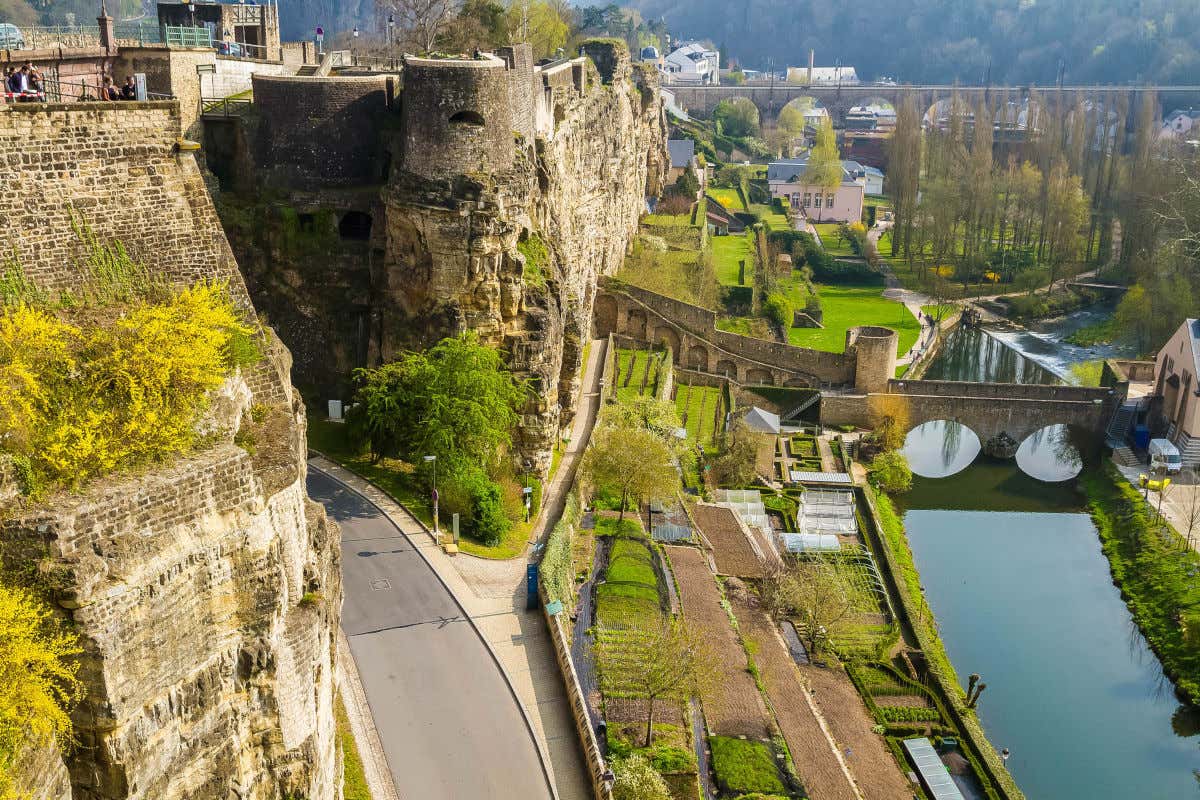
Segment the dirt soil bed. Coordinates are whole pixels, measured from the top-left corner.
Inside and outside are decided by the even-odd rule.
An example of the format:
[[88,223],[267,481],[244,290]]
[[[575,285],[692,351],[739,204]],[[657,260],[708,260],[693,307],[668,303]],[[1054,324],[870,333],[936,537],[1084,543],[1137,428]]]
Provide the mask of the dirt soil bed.
[[867,800],[888,800],[911,797],[913,790],[881,737],[872,730],[874,722],[847,675],[842,670],[810,666],[798,667],[802,676],[816,692],[814,698],[835,739],[843,750],[850,748],[851,753],[846,760]]
[[[812,713],[806,697],[807,691],[789,654],[774,634],[772,623],[762,611],[743,598],[731,599],[742,633],[755,645],[755,657],[777,719],[794,761],[799,776],[811,800],[856,800],[856,795],[816,717]],[[891,795],[895,798],[909,797],[912,793]]]
[[714,549],[714,556],[719,574],[739,577],[756,578],[763,576],[763,565],[732,510],[707,504],[697,504],[692,510],[696,523]]
[[724,736],[745,736],[764,740],[770,737],[769,713],[748,670],[745,653],[721,604],[721,597],[713,575],[703,555],[697,548],[671,546],[665,548],[679,585],[684,618],[701,630],[712,648],[720,673],[715,682],[717,690],[703,701],[704,714],[713,733]]

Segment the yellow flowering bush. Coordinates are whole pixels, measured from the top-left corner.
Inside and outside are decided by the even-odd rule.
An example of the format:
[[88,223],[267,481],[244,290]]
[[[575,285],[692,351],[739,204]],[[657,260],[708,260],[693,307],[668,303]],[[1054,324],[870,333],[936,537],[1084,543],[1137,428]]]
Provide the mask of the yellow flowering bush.
[[70,707],[82,696],[82,687],[77,678],[78,665],[72,657],[82,652],[75,637],[54,620],[48,607],[32,594],[22,589],[0,584],[0,800],[18,796],[8,777],[14,758],[23,745],[51,741],[66,744],[71,738]]
[[229,299],[226,284],[202,283],[179,292],[162,303],[140,302],[112,322],[80,329],[43,310],[21,306],[0,317],[0,451],[28,461],[35,481],[26,491],[34,497],[55,486],[74,486],[115,469],[161,459],[189,448],[195,441],[194,423],[206,404],[208,393],[219,385],[233,368],[257,360],[258,352],[250,343],[253,329],[245,324]]

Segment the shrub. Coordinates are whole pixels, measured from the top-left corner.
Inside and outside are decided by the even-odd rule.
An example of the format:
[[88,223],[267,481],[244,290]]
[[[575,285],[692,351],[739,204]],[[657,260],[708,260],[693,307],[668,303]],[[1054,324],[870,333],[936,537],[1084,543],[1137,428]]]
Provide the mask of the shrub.
[[654,210],[656,215],[681,215],[690,213],[692,205],[695,201],[694,196],[679,192],[671,192],[665,194],[657,203]]
[[785,330],[791,327],[794,317],[794,310],[787,296],[780,292],[769,292],[763,304],[763,311],[766,316]]
[[43,311],[21,306],[0,317],[0,433],[6,452],[29,461],[32,479],[24,482],[36,494],[60,486],[74,486],[111,471],[161,459],[189,448],[196,440],[195,422],[208,403],[208,393],[219,385],[232,369],[258,359],[257,347],[249,339],[252,329],[242,322],[227,293],[225,284],[200,284],[179,292],[162,303],[138,302],[112,323],[79,328]]
[[488,546],[497,545],[511,526],[511,522],[505,513],[501,490],[498,485],[480,472],[475,474],[468,485],[471,501],[471,523],[475,537]]
[[517,245],[518,252],[524,257],[523,280],[526,286],[536,289],[545,289],[548,271],[550,264],[550,258],[548,250],[545,244],[538,234],[533,233]]
[[911,488],[913,475],[907,461],[903,454],[895,450],[890,450],[877,454],[871,464],[869,474],[874,483],[882,489],[890,493],[907,492]]
[[624,758],[613,760],[611,765],[615,778],[612,790],[613,800],[671,800],[671,795],[664,780],[645,757],[636,752]]
[[941,717],[937,709],[928,707],[886,706],[879,706],[878,715],[883,722],[919,722],[926,721],[933,722],[940,721]]
[[74,635],[63,630],[55,620],[50,609],[25,589],[0,585],[0,796],[4,796],[5,786],[14,755],[26,744],[56,741],[61,745],[69,743],[71,732],[70,707],[82,696],[82,687],[77,679],[78,663],[72,659],[82,651]]

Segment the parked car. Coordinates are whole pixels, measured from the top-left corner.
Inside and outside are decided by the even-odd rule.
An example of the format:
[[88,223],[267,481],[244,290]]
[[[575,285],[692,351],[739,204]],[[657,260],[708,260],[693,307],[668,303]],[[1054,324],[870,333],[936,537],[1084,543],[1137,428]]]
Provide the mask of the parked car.
[[1150,440],[1148,449],[1151,469],[1155,471],[1162,470],[1170,474],[1180,473],[1182,466],[1181,454],[1175,445],[1165,438],[1156,438]]
[[25,49],[25,40],[19,28],[12,24],[8,23],[0,23],[0,50],[21,50]]

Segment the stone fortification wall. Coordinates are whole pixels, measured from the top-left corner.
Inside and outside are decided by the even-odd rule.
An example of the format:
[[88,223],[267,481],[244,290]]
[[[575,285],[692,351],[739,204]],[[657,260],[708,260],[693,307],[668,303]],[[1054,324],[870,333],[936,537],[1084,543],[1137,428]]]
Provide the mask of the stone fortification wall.
[[0,220],[0,250],[15,257],[28,279],[52,292],[77,286],[84,247],[72,224],[72,216],[88,225],[101,240],[120,239],[131,253],[155,273],[181,284],[211,277],[229,281],[238,296],[247,298],[241,277],[197,165],[190,154],[178,152],[179,110],[174,102],[141,103],[78,103],[59,105],[18,104],[0,105]]
[[[529,143],[514,135],[512,112],[468,107],[484,119],[481,142],[495,154],[486,174],[473,173],[474,161],[445,162],[445,152],[435,168],[421,154],[434,147],[429,134],[416,137],[408,122],[429,103],[413,101],[413,94],[455,97],[435,107],[436,127],[459,112],[465,71],[472,89],[485,83],[471,69],[489,74],[487,98],[503,98],[506,65],[471,68],[454,61],[437,62],[406,71],[403,103],[406,123],[404,169],[395,174],[384,196],[387,207],[386,292],[394,308],[385,314],[378,357],[387,358],[408,342],[423,343],[461,329],[473,329],[508,352],[511,368],[534,381],[538,393],[523,417],[520,444],[542,469],[548,467],[551,444],[570,416],[598,278],[616,272],[635,233],[647,191],[655,191],[665,168],[663,112],[651,85],[644,91],[629,67],[628,53],[623,50],[610,58],[623,65],[606,87],[590,61],[579,60],[580,78],[565,86],[540,89],[553,97],[553,126]],[[546,247],[545,263],[530,264],[519,243],[534,237]]]
[[841,354],[812,350],[735,334],[717,329],[713,311],[623,283],[605,282],[596,305],[596,327],[599,334],[618,333],[640,341],[671,346],[677,363],[689,369],[722,375],[742,384],[801,385],[813,386],[854,384],[856,375],[855,351]]
[[382,145],[377,129],[390,116],[395,89],[395,77],[384,75],[353,77],[304,77],[255,74],[252,79],[255,105],[259,120],[254,155],[265,183],[285,188],[316,189],[380,183],[382,177]]
[[855,387],[861,391],[882,391],[895,376],[897,358],[898,338],[897,332],[888,328],[873,326],[860,326],[847,330],[846,336],[845,353],[853,352],[855,360]]
[[1114,392],[1106,387],[1089,387],[1061,385],[982,383],[950,381],[894,379],[888,382],[885,392],[896,394],[1006,400],[1010,399],[1079,402],[1091,402],[1097,400],[1108,403]]
[[[524,414],[519,442],[526,456],[547,468],[553,440],[570,417],[598,276],[615,272],[636,229],[646,194],[659,192],[666,169],[665,119],[652,76],[631,69],[626,52],[612,54],[613,80],[606,86],[588,59],[573,59],[563,68],[534,68],[528,46],[517,45],[482,59],[407,59],[398,104],[356,142],[339,130],[358,106],[323,105],[318,112],[297,113],[295,94],[305,92],[313,79],[255,78],[257,140],[299,142],[283,170],[271,147],[259,146],[254,159],[257,184],[269,184],[281,200],[265,205],[253,187],[222,198],[225,218],[256,300],[266,311],[297,358],[297,375],[325,397],[344,397],[351,369],[388,360],[405,348],[427,346],[444,336],[470,329],[505,351],[511,368],[537,385],[536,397]],[[363,147],[358,170],[326,176],[309,152],[342,147]],[[359,78],[330,77],[320,85],[360,92]],[[289,229],[295,219],[310,227],[298,233]],[[538,263],[529,263],[525,253],[538,253]]]
[[529,130],[532,122],[522,117],[520,106],[513,106],[514,83],[529,79],[529,65],[516,63],[512,69],[502,58],[486,54],[478,59],[450,60],[409,57],[405,59],[404,88],[402,102],[404,171],[435,180],[459,174],[482,174],[510,168],[517,149],[513,131]]
[[[22,779],[46,790],[37,800],[279,800],[285,797],[339,800],[341,767],[332,715],[335,642],[341,599],[338,532],[305,493],[304,409],[290,384],[288,351],[268,332],[261,364],[224,382],[203,424],[212,444],[188,457],[95,481],[78,492],[57,494],[40,504],[0,507],[0,559],[12,575],[29,575],[81,638],[81,676],[87,695],[72,716],[79,745],[60,758],[50,751],[32,755]],[[67,106],[0,106],[0,249],[14,255],[27,280],[53,292],[78,290],[84,279],[81,242],[72,219],[85,221],[101,241],[121,240],[155,277],[180,285],[214,279],[228,281],[235,298],[252,314],[249,297],[192,155],[174,151],[180,119],[175,103],[78,104]],[[233,444],[237,432],[254,447]]]

